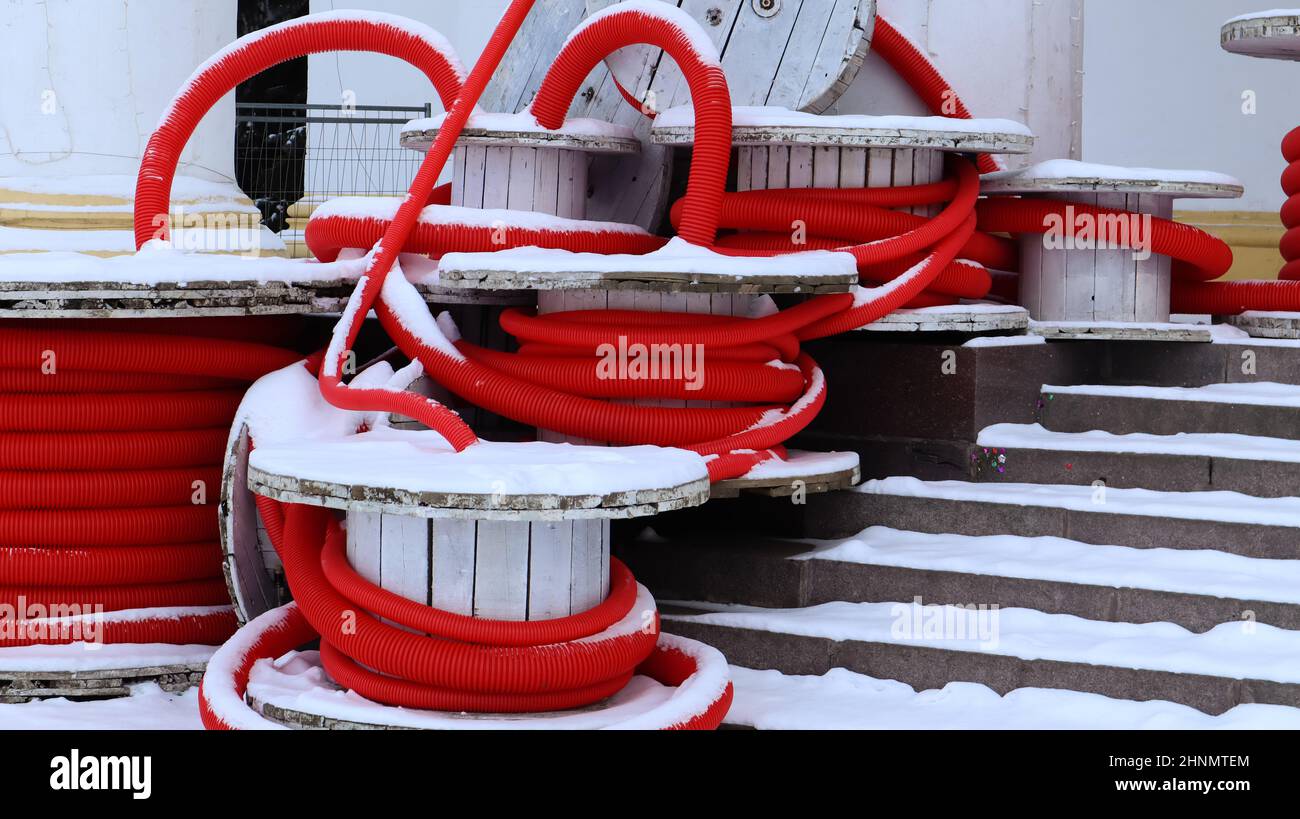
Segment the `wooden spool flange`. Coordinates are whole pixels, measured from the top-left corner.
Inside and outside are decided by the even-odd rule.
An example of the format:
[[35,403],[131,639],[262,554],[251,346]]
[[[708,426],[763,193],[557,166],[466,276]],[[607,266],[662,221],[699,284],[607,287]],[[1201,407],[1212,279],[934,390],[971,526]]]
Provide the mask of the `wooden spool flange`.
[[1284,13],[1273,11],[1246,15],[1229,21],[1221,27],[1221,48],[1231,53],[1260,58],[1288,60],[1300,60],[1300,12]]
[[113,644],[90,646],[84,642],[64,645],[46,645],[0,649],[0,703],[16,703],[55,697],[75,699],[103,699],[130,695],[130,685],[145,682],[155,682],[166,691],[179,692],[199,682],[208,658],[215,648],[207,646],[146,646]]
[[[1020,300],[1038,325],[1035,331],[1058,337],[1103,337],[1106,324],[1119,323],[1145,325],[1139,334],[1127,333],[1125,338],[1164,338],[1171,340],[1201,340],[1197,334],[1166,327],[1170,314],[1171,261],[1168,257],[1129,248],[1071,247],[1072,240],[1031,233],[1020,236]],[[1223,175],[1090,165],[1058,159],[1019,171],[986,175],[981,184],[982,193],[994,195],[1020,194],[1134,212],[1130,233],[1138,243],[1149,237],[1150,223],[1142,216],[1171,219],[1175,198],[1235,198],[1243,195],[1242,185]],[[1104,325],[1089,329],[1088,324]]]

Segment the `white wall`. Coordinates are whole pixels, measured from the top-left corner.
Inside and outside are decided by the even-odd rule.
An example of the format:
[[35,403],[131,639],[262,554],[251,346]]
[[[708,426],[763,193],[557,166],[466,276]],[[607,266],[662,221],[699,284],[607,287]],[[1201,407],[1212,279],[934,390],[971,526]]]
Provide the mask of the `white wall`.
[[[1078,70],[1081,58],[1078,0],[878,0],[878,12],[925,51],[976,117],[1007,118],[1028,124],[1037,137],[1033,155],[1027,159],[1008,157],[1008,167],[1042,159],[1077,156],[1079,139]],[[890,113],[920,115],[930,113],[880,57],[870,54],[856,80],[832,111],[843,113]]]
[[[355,94],[355,104],[404,105],[431,102],[435,113],[442,110],[436,94],[422,73],[402,61],[381,55],[353,52],[314,55],[309,58],[309,86],[308,101],[314,103],[342,103],[346,92]],[[310,11],[316,13],[338,9],[366,9],[406,16],[429,25],[447,37],[468,69],[483,48],[509,0],[311,0]]]
[[[1242,200],[1180,200],[1179,208],[1275,211],[1284,200],[1277,181],[1284,166],[1278,145],[1287,131],[1300,124],[1300,106],[1295,105],[1300,79],[1300,64],[1235,56],[1219,48],[1221,23],[1236,15],[1271,8],[1268,0],[1086,0],[1083,157],[1089,161],[1119,165],[1214,170],[1234,175],[1247,186]],[[1257,114],[1242,113],[1242,93],[1249,90],[1256,93]]]
[[[197,65],[236,38],[236,0],[132,0],[128,3],[76,0],[5,0],[0,17],[0,176],[62,177],[91,174],[136,175],[140,155],[163,110]],[[233,179],[233,93],[210,112],[183,153],[182,172],[210,179]]]

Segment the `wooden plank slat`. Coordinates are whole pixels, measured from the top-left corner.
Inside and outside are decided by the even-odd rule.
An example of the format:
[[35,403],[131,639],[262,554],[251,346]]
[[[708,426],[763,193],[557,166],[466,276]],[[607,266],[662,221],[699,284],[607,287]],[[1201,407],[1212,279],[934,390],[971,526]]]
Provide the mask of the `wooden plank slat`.
[[529,595],[527,616],[529,620],[551,619],[569,615],[571,611],[572,556],[573,522],[569,521],[539,522],[532,524],[531,547],[529,566]]
[[525,521],[478,521],[474,582],[474,616],[494,619],[523,620],[527,618],[529,533],[529,524]]

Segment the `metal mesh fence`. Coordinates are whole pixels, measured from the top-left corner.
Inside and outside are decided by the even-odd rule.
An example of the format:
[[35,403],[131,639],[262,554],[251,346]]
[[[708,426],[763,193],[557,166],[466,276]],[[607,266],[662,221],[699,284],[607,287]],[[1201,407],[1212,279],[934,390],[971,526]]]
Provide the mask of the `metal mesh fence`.
[[424,156],[399,146],[400,128],[410,120],[431,115],[431,105],[403,106],[255,103],[236,104],[236,174],[242,188],[262,212],[262,223],[285,239],[286,244],[299,244],[297,233],[316,204],[328,198],[347,195],[404,195]]

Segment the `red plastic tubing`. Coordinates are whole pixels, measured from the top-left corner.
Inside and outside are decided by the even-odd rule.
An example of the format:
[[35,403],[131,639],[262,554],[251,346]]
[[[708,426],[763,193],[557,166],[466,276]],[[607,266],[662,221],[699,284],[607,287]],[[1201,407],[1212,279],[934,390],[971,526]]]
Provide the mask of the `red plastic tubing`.
[[[0,646],[66,642],[74,638],[71,629],[59,626],[37,638],[26,636],[31,622],[52,616],[179,607],[225,607],[229,601],[222,575],[216,511],[226,437],[243,385],[294,360],[297,354],[262,342],[176,334],[177,319],[153,322],[104,322],[108,330],[79,329],[87,324],[71,322],[48,327],[25,321],[0,323],[0,545],[0,605],[12,607],[17,623],[0,636]],[[145,613],[126,618],[105,617],[98,639],[108,642],[220,643],[234,630],[234,614],[224,608],[199,614]],[[189,333],[230,334],[225,320],[184,321]],[[257,337],[260,324],[255,320],[240,325],[245,337]],[[156,324],[160,333],[140,332]]]

